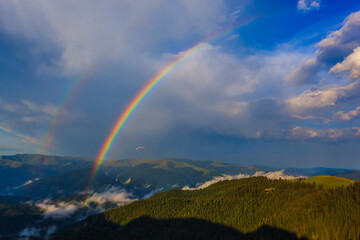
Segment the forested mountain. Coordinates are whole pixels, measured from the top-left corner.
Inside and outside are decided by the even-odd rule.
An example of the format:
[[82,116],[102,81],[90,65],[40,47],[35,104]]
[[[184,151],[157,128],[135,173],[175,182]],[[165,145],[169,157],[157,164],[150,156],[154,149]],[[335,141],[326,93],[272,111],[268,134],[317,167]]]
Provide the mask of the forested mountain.
[[[216,161],[199,161],[184,159],[126,159],[124,160],[109,160],[104,162],[91,185],[91,190],[96,191],[100,191],[109,186],[115,186],[120,187],[132,192],[139,198],[154,192],[167,190],[178,187],[182,187],[187,185],[194,186],[198,183],[204,182],[210,180],[215,176],[228,175],[247,174],[251,175],[258,171],[270,172],[278,169],[266,167],[257,167],[237,164],[233,164]],[[88,187],[90,174],[94,160],[80,157],[68,157],[50,156],[35,154],[18,154],[11,156],[4,156],[0,157],[0,194],[12,194],[36,198],[52,197],[53,198],[73,195],[83,191]],[[324,174],[333,175],[352,171],[344,169],[318,168],[311,168],[307,169],[286,169],[285,172],[291,175],[314,176]]]
[[85,158],[73,157],[69,157],[49,156],[37,154],[16,154],[18,155],[6,156],[0,156],[0,193],[10,189],[19,187],[27,182],[52,176],[56,176],[56,175],[82,168],[92,165],[92,160]]
[[0,197],[0,237],[10,237],[18,234],[19,230],[24,228],[30,224],[42,218],[42,211],[37,207],[22,203],[19,202],[20,199],[16,199]]
[[[270,180],[264,177],[253,177],[244,179],[219,182],[204,189],[191,191],[173,190],[159,193],[148,199],[134,202],[125,206],[107,211],[101,214],[90,217],[73,228],[58,234],[54,239],[164,239],[168,238],[177,239],[219,239],[223,238],[232,239],[280,239],[360,239],[360,183],[356,182],[346,187],[325,188],[320,185],[311,184],[297,180]],[[220,234],[214,234],[214,228],[219,230]]]

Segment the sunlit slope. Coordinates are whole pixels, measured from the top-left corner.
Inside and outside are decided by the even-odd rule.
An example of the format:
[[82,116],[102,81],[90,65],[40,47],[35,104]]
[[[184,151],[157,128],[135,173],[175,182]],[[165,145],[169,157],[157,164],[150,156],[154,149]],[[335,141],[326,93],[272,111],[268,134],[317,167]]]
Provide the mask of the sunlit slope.
[[345,178],[344,178],[333,176],[321,175],[323,176],[317,176],[309,178],[303,181],[309,183],[313,183],[317,184],[322,185],[325,187],[330,188],[342,186],[347,186],[353,184],[355,181]]
[[[60,234],[57,239],[100,239],[105,236],[109,239],[165,239],[160,233],[167,228],[167,238],[190,239],[212,239],[209,228],[221,226],[237,231],[236,238],[230,230],[232,238],[226,235],[227,229],[222,232],[227,239],[237,239],[241,236],[245,237],[252,233],[261,234],[249,239],[298,239],[285,234],[295,232],[300,237],[306,237],[310,239],[357,239],[360,235],[360,193],[360,183],[355,183],[345,188],[320,188],[315,185],[299,181],[271,180],[263,177],[252,178],[220,182],[201,190],[192,191],[172,190],[157,194],[148,199],[134,202],[121,208],[113,209],[89,218],[66,233]],[[270,226],[270,230],[264,233],[258,232],[265,225]],[[282,229],[283,233],[278,233],[277,229]],[[274,189],[268,192],[264,189]]]

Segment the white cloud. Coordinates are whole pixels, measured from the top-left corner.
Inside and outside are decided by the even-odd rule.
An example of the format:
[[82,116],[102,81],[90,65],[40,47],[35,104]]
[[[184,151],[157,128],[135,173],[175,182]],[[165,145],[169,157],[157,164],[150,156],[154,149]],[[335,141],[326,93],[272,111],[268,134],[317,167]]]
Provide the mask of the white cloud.
[[360,139],[360,128],[358,127],[346,128],[329,128],[317,129],[297,126],[289,131],[289,135],[288,138],[294,140],[301,140],[318,139],[328,141],[354,140],[356,140]]
[[335,114],[333,118],[337,120],[347,121],[351,120],[360,116],[360,107],[357,107],[357,108],[348,112],[340,111],[339,111]]
[[35,178],[30,180],[29,180],[24,183],[24,184],[14,187],[14,189],[17,189],[30,184],[32,183],[40,180],[40,178]]
[[125,191],[125,190],[114,187],[112,187],[103,192],[97,193],[93,193],[85,202],[85,204],[94,203],[101,204],[99,205],[106,203],[106,202],[115,203],[119,206],[121,206],[125,204],[127,204],[135,200],[132,194]]
[[264,176],[270,179],[281,179],[292,180],[302,178],[307,178],[307,176],[298,176],[288,175],[283,172],[285,171],[283,168],[282,170],[270,172],[258,171],[253,175],[253,177],[260,176]]
[[317,44],[318,49],[314,58],[309,59],[305,59],[298,64],[298,66],[292,69],[285,78],[285,80],[301,85],[302,84],[311,84],[318,81],[318,76],[321,71],[326,70],[326,71],[335,64],[343,60],[343,58],[349,55],[356,48],[360,46],[360,11],[351,14],[344,20],[343,25],[339,30],[332,32],[324,39]]
[[293,68],[290,73],[286,75],[284,79],[287,81],[295,83],[301,85],[299,84],[307,83],[311,83],[315,82],[315,77],[317,74],[319,66],[319,64],[317,60],[313,58],[305,60],[303,60],[298,66]]
[[58,109],[56,106],[52,105],[41,105],[43,106],[34,103],[28,100],[23,100],[21,101],[24,106],[32,112],[38,113],[42,113],[46,115],[53,116],[55,116],[58,110]]
[[[17,119],[23,122],[32,123],[40,123],[48,121],[54,117],[58,114],[60,114],[63,118],[70,119],[75,117],[75,114],[71,114],[63,109],[62,112],[58,113],[59,109],[57,106],[50,104],[38,104],[34,102],[29,100],[23,99],[18,103],[10,103],[0,99],[0,110],[3,110],[7,114],[9,113],[16,114]],[[14,116],[11,117],[14,118]]]
[[53,203],[49,200],[44,200],[44,201],[36,203],[35,205],[45,211],[44,216],[44,218],[48,218],[61,219],[65,218],[71,215],[77,211],[80,207],[79,205],[75,204],[68,203],[62,202]]
[[350,76],[353,80],[354,79],[360,78],[360,47],[356,47],[358,48],[355,48],[353,53],[346,57],[346,58],[343,62],[339,63],[338,63],[333,67],[330,69],[330,73],[331,72],[337,73],[345,71],[350,71]]
[[282,169],[282,170],[270,172],[258,171],[251,175],[246,174],[230,175],[215,176],[212,180],[207,181],[203,183],[198,183],[197,182],[196,187],[192,188],[188,186],[184,186],[181,190],[197,190],[206,188],[215,183],[222,181],[229,180],[233,180],[247,178],[260,176],[264,176],[270,179],[293,179],[306,178],[306,176],[296,176],[288,175],[284,173],[284,169]]
[[313,109],[326,108],[324,107],[334,106],[341,102],[343,102],[351,98],[359,97],[360,86],[360,82],[354,82],[344,86],[328,85],[319,89],[308,90],[304,92],[298,96],[290,98],[286,100],[291,111],[296,112],[300,112]]
[[185,186],[181,189],[184,190],[194,190],[203,189],[210,186],[211,185],[218,182],[228,180],[232,180],[239,179],[248,178],[251,176],[247,174],[239,174],[237,175],[228,175],[216,176],[212,178],[214,179],[204,182],[205,183],[200,183],[196,184],[196,187],[192,188],[188,186]]
[[297,9],[305,12],[311,10],[315,10],[320,8],[320,0],[299,0],[297,4]]

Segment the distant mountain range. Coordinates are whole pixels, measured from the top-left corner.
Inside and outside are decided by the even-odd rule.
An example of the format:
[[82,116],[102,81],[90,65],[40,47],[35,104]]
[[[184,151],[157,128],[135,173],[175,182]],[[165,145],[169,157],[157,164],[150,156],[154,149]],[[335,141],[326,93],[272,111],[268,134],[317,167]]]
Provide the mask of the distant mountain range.
[[[121,187],[133,193],[139,198],[157,191],[162,191],[187,185],[194,186],[198,183],[204,182],[210,180],[215,176],[228,175],[247,174],[251,175],[258,171],[262,171],[266,172],[280,170],[268,167],[258,167],[243,165],[226,163],[217,161],[199,161],[183,159],[128,159],[124,160],[113,160],[104,162],[95,178],[91,184],[91,191],[100,191],[109,186],[114,186]],[[0,193],[24,196],[35,198],[42,198],[49,197],[54,198],[73,195],[84,191],[89,184],[89,178],[93,163],[92,159],[80,157],[68,157],[50,156],[35,154],[19,154],[11,156],[0,156]],[[298,176],[308,176],[349,174],[354,171],[347,169],[325,168],[290,168],[285,170],[286,174]]]

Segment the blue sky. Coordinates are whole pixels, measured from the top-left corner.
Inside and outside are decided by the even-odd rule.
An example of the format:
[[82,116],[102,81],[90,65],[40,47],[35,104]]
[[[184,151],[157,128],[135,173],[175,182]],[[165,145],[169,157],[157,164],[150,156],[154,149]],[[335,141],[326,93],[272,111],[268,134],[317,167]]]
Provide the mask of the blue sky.
[[[151,92],[134,113],[114,143],[107,158],[114,159],[138,157],[147,158],[174,157],[224,161],[280,167],[306,167],[319,166],[360,168],[360,88],[360,5],[359,1],[313,0],[279,0],[207,1],[173,0],[129,1],[123,0],[91,1],[29,1],[13,0],[0,2],[0,154],[38,153],[95,157],[116,119],[140,88],[155,74],[178,55],[212,35],[233,28],[230,32],[208,43],[173,71]],[[54,135],[48,146],[44,147],[43,139],[52,127]]]

